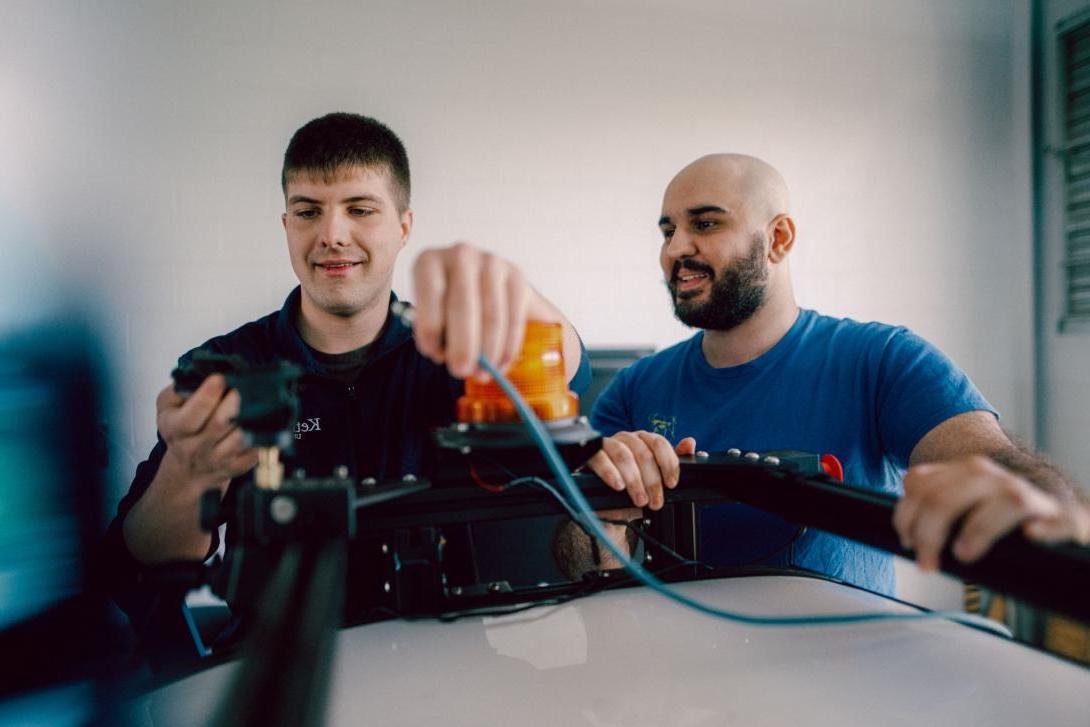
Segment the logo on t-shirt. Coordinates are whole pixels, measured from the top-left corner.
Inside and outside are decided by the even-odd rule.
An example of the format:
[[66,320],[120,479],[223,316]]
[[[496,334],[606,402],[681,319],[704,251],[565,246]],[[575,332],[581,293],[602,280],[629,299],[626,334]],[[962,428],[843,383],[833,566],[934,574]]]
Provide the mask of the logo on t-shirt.
[[649,425],[648,430],[653,433],[658,434],[672,441],[674,437],[676,425],[676,416],[670,416],[658,414],[652,414],[649,418]]
[[303,434],[321,431],[319,416],[296,422],[294,429],[294,439],[301,439]]

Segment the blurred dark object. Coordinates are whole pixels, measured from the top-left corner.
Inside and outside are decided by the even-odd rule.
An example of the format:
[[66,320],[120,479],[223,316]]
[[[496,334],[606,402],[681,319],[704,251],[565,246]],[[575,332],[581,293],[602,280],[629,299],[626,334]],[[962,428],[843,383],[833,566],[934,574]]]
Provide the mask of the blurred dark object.
[[[45,722],[118,723],[119,687],[131,644],[123,619],[97,587],[89,564],[106,518],[102,472],[101,363],[96,343],[86,327],[71,322],[36,327],[0,338],[0,585],[0,653],[5,655],[0,672],[0,710],[0,722],[32,724]],[[34,699],[34,695],[48,696],[60,690],[71,696],[68,700]]]
[[276,446],[286,453],[291,450],[293,440],[290,429],[298,417],[298,405],[297,387],[303,369],[285,360],[261,365],[249,364],[240,357],[198,350],[171,372],[178,394],[188,395],[194,392],[208,376],[218,373],[224,375],[228,387],[238,390],[242,404],[235,421],[247,434],[253,446],[264,447]]

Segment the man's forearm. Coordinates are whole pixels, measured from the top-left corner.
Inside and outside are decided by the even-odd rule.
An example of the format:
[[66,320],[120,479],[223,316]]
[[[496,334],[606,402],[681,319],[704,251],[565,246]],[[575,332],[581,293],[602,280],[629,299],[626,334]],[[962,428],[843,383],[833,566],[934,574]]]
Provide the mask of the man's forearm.
[[1043,490],[1065,502],[1077,500],[1078,487],[1071,478],[1041,455],[1030,451],[1012,438],[1012,446],[990,454],[989,457],[1012,472],[1021,476]]
[[199,516],[200,500],[204,490],[216,486],[213,482],[205,488],[193,483],[181,483],[172,476],[168,466],[161,466],[147,489],[125,517],[122,530],[126,546],[135,559],[145,563],[152,563],[182,560],[202,560],[211,546],[211,535],[200,529]]

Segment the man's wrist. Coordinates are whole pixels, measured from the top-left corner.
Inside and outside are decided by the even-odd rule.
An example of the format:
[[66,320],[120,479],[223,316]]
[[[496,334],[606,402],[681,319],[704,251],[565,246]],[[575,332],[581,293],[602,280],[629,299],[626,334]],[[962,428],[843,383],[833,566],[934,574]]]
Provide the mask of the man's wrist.
[[207,489],[224,489],[230,480],[208,477],[191,477],[186,479],[177,464],[171,462],[168,453],[147,489],[126,515],[122,524],[122,532],[126,547],[136,560],[147,563],[183,559],[201,559],[208,548],[211,535],[201,531],[199,525],[200,500]]

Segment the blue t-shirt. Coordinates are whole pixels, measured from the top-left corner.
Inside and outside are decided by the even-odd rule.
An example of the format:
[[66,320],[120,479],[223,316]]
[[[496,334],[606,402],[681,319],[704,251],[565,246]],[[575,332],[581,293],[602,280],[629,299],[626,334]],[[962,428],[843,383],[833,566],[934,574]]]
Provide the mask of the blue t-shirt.
[[[597,400],[592,415],[593,426],[607,436],[620,431],[647,430],[661,434],[674,444],[687,436],[695,437],[699,450],[721,451],[734,447],[747,451],[786,449],[835,455],[844,466],[845,482],[897,493],[912,450],[927,432],[950,417],[973,410],[995,411],[963,372],[937,349],[905,328],[829,317],[804,309],[784,337],[766,353],[743,365],[714,369],[702,353],[703,332],[634,364],[620,372]],[[891,555],[821,531],[808,530],[787,548],[798,529],[774,516],[738,503],[706,508],[701,519],[701,558],[706,562],[724,565],[748,563],[788,564],[814,570],[888,595],[895,593]]]

